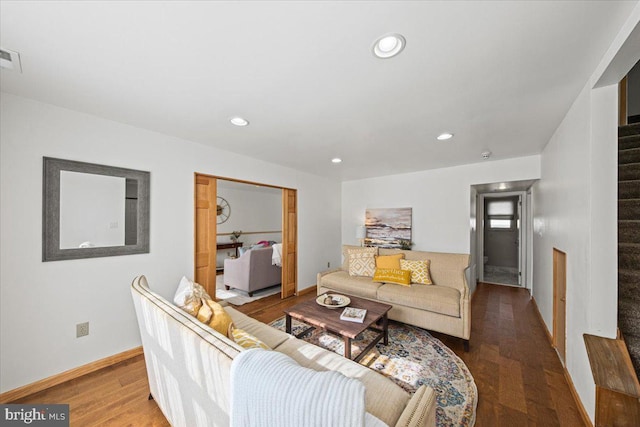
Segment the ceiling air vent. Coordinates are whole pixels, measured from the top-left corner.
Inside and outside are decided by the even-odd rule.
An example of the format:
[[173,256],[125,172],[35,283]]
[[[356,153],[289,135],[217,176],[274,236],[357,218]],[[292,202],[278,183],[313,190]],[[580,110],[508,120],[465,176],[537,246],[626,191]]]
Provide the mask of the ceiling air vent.
[[20,73],[22,72],[22,70],[20,58],[20,54],[17,52],[2,48],[0,48],[0,67],[10,70],[16,71]]

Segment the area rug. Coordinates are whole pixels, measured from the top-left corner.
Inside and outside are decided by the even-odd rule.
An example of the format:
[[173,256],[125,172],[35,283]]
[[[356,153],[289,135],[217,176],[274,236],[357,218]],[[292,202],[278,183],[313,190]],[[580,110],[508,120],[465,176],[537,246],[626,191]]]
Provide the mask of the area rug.
[[[439,340],[430,335],[426,330],[396,322],[389,321],[389,343],[386,347],[380,341],[359,363],[376,371],[389,378],[409,393],[414,393],[421,385],[426,384],[437,392],[436,406],[436,425],[440,427],[470,427],[474,425],[477,402],[477,390],[473,377],[462,360]],[[321,330],[315,330],[301,339],[342,355],[344,355],[343,339]],[[374,333],[367,331],[352,341],[352,355],[357,355],[373,339]],[[299,333],[308,326],[293,319],[293,334]],[[283,317],[270,324],[280,330],[285,330],[285,318]]]
[[224,286],[223,275],[218,275],[216,278],[216,299],[223,300],[233,305],[238,306],[264,298],[281,292],[281,286],[279,285],[267,288],[254,292],[252,297],[249,297],[247,292],[235,289],[226,290]]

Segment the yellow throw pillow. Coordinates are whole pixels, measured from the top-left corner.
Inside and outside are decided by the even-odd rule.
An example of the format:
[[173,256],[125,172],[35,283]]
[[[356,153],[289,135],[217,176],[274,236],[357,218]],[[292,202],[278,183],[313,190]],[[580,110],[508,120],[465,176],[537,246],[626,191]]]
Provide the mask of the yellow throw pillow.
[[377,256],[376,259],[376,268],[391,269],[401,269],[400,264],[400,260],[404,258],[404,254],[393,254],[395,255]]
[[213,315],[213,311],[212,310],[206,302],[208,300],[204,299],[201,299],[201,303],[197,313],[196,317],[199,321],[203,323],[208,324],[211,319]]
[[[207,323],[212,328],[221,334],[228,337],[229,327],[232,322],[231,318],[221,305],[213,300],[203,299],[203,306],[206,304],[211,311],[211,316],[209,316],[209,320],[202,323]],[[206,318],[207,310],[201,308],[198,314],[198,319],[202,318]],[[202,312],[202,316],[200,316],[200,312]]]
[[405,286],[410,286],[411,280],[411,271],[408,270],[394,269],[377,268],[374,275],[373,280],[375,282],[389,283],[402,285]]
[[375,270],[375,259],[374,257],[377,252],[377,248],[363,248],[359,249],[349,249],[347,252],[349,263],[349,276],[365,276],[372,277]]
[[259,348],[267,350],[271,349],[264,343],[254,336],[239,328],[234,328],[231,333],[230,338],[242,347],[246,349]]
[[413,283],[429,285],[434,285],[430,276],[430,260],[400,260],[400,269],[407,270],[411,271],[411,282]]

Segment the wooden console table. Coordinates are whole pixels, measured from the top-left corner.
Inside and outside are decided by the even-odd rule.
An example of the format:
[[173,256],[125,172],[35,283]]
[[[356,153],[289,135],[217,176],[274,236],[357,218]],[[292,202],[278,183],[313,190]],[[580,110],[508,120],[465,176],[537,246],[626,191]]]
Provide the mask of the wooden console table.
[[[237,259],[238,255],[238,248],[243,247],[243,243],[241,242],[234,242],[230,243],[217,243],[217,251],[218,251],[222,249],[234,249],[235,251],[235,256]],[[224,267],[216,267],[216,275],[223,274],[224,271]]]
[[222,249],[235,249],[235,256],[238,257],[238,248],[243,247],[243,243],[241,242],[237,242],[233,243],[217,243],[217,249],[218,251]]

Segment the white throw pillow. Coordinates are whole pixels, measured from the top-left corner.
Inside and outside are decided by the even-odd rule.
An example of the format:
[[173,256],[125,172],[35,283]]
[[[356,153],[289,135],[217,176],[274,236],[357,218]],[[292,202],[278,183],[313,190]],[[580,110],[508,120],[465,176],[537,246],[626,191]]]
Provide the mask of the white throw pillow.
[[174,303],[179,307],[193,316],[197,315],[198,311],[202,304],[201,299],[212,299],[201,285],[183,276],[174,296]]

